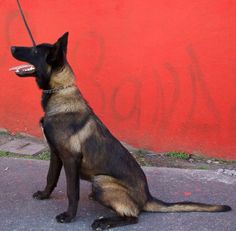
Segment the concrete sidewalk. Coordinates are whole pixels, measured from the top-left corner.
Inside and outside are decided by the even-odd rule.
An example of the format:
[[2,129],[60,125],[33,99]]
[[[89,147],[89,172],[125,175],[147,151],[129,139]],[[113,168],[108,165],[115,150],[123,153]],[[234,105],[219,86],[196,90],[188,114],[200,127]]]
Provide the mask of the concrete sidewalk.
[[[60,231],[65,230],[69,231],[78,230],[84,231],[91,230],[90,226],[93,220],[101,216],[111,216],[112,212],[95,202],[88,199],[88,195],[90,191],[90,186],[88,182],[81,181],[81,198],[76,220],[72,223],[68,224],[58,224],[55,220],[55,216],[65,210],[67,206],[65,178],[62,172],[58,186],[53,193],[50,200],[39,201],[32,198],[32,194],[36,191],[43,188],[45,183],[49,162],[36,160],[8,158],[0,158],[0,231],[46,231],[55,230]],[[167,214],[149,213],[142,213],[139,219],[139,223],[135,225],[112,229],[117,231],[128,230],[146,231],[150,230],[171,231],[236,231],[236,178],[215,171],[203,170],[190,170],[163,168],[144,168],[145,172],[147,176],[152,194],[162,200],[171,202],[188,200],[202,202],[225,204],[230,205],[234,211],[223,213],[171,213]]]

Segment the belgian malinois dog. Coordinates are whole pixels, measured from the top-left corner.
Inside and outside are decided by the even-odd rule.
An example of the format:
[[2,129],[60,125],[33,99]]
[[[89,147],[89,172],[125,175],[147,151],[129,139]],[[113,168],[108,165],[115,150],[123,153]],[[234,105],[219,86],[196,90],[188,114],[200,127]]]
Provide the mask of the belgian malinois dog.
[[111,133],[96,115],[83,97],[80,91],[76,86],[75,77],[72,70],[67,61],[66,57],[67,51],[68,33],[66,33],[53,44],[44,43],[33,47],[21,47],[15,46],[11,47],[12,55],[18,60],[27,62],[28,64],[19,66],[11,69],[20,77],[24,77],[31,76],[35,77],[38,86],[42,91],[42,105],[45,115],[41,120],[41,124],[51,152],[51,157],[45,190],[34,193],[33,197],[37,199],[48,199],[50,195],[56,186],[62,166],[64,166],[67,185],[68,207],[66,211],[56,216],[56,220],[61,223],[71,222],[76,216],[80,192],[80,179],[90,181],[92,185],[92,192],[90,196],[103,205],[112,209],[116,212],[117,216],[97,219],[92,223],[92,228],[96,230],[100,230],[137,223],[139,214],[143,211],[152,212],[224,212],[232,209],[226,205],[212,205],[188,202],[172,203],[166,203],[155,198],[150,194],[146,178],[144,173],[138,164],[129,152]]

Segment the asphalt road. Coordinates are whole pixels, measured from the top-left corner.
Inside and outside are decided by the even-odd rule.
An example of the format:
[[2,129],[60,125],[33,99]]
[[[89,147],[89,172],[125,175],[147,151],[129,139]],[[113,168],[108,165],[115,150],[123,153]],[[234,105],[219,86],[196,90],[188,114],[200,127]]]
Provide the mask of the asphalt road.
[[[85,231],[92,230],[90,226],[93,220],[101,216],[111,216],[112,212],[95,202],[88,199],[88,195],[90,192],[90,186],[88,182],[81,181],[81,193],[78,213],[75,221],[68,224],[58,224],[55,219],[56,215],[62,212],[66,209],[67,203],[65,191],[66,190],[64,173],[61,175],[58,186],[54,191],[50,200],[39,201],[32,198],[32,194],[36,191],[43,188],[46,180],[48,165],[47,161],[7,158],[0,158],[0,231],[52,231],[72,231],[77,230]],[[166,214],[150,213],[142,213],[139,218],[139,224],[113,229],[110,230],[121,231],[129,230],[142,231],[150,230],[161,231],[236,231],[236,177],[223,174],[216,171],[204,170],[189,170],[165,168],[144,168],[152,194],[161,199],[169,202],[184,201],[192,201],[212,203],[227,204],[233,208],[233,211],[224,213],[170,213]]]

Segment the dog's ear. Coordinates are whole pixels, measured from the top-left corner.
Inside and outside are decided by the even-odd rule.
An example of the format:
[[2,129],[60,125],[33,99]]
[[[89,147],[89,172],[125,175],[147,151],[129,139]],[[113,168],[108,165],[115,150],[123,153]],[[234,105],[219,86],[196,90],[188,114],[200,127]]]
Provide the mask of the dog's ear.
[[55,46],[60,47],[63,51],[66,56],[67,50],[68,38],[69,32],[65,32],[57,41],[54,45]]
[[66,58],[67,49],[68,37],[69,32],[66,32],[58,39],[56,43],[53,44],[52,48],[51,48],[47,58],[47,62],[52,65],[55,66],[59,67],[61,63],[63,63],[65,58]]

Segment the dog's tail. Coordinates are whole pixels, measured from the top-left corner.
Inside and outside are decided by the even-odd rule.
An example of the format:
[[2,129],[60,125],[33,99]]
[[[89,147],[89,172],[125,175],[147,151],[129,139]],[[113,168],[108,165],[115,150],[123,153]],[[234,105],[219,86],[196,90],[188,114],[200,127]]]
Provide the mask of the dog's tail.
[[148,200],[144,206],[143,211],[150,212],[223,212],[230,211],[231,209],[231,207],[227,205],[214,205],[198,203],[190,202],[186,202],[168,203],[164,202],[152,197]]

